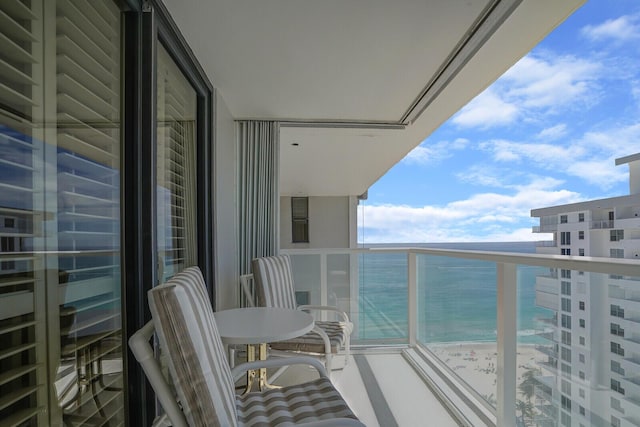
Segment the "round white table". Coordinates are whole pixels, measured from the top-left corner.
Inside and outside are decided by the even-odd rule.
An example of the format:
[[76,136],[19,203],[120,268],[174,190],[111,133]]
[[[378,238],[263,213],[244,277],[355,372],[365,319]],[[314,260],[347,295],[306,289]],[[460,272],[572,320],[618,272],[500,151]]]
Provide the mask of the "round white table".
[[313,329],[314,321],[311,315],[303,311],[292,309],[257,307],[253,308],[242,308],[219,311],[213,314],[222,340],[226,344],[260,344],[291,339],[305,334]]
[[[251,307],[225,310],[214,313],[216,323],[220,337],[225,345],[231,345],[238,344],[247,345],[247,362],[267,359],[267,343],[286,340],[306,334],[314,328],[314,318],[309,314],[300,310],[277,308]],[[257,377],[259,389],[271,388],[267,380],[267,370],[263,368],[256,371],[250,370],[247,374],[247,383],[244,393],[249,393]],[[256,358],[256,346],[259,353]]]

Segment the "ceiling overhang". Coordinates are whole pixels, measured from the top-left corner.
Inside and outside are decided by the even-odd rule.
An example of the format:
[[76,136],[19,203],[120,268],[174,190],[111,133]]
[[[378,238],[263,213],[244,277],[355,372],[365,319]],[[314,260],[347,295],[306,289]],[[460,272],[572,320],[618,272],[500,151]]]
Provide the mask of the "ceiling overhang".
[[319,2],[243,0],[164,0],[174,19],[235,119],[275,120],[281,122],[281,194],[331,195],[361,195],[381,176],[446,120],[496,79],[585,1],[583,0],[459,0],[444,1],[328,0]]

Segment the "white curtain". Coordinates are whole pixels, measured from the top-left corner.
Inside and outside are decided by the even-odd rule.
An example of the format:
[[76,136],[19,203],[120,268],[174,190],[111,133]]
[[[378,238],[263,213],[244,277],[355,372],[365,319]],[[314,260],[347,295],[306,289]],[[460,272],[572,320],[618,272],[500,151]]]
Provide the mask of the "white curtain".
[[251,262],[253,258],[277,254],[279,247],[279,123],[268,121],[238,121],[237,126],[237,133],[239,152],[239,263],[240,270],[239,274],[246,274],[251,272]]

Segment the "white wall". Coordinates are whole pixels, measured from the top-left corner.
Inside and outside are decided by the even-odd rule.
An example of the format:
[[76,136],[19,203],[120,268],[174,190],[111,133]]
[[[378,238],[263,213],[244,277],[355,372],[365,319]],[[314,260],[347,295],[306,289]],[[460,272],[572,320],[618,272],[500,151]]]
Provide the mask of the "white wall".
[[355,214],[356,198],[347,196],[335,197],[309,197],[309,243],[292,243],[291,206],[291,197],[282,196],[280,200],[280,249],[329,248],[348,248],[355,244],[356,215]]
[[222,97],[216,93],[216,119],[214,132],[216,136],[215,159],[215,226],[215,257],[214,261],[216,281],[216,308],[220,310],[237,306],[238,275],[237,220],[237,171],[235,125],[232,117]]
[[629,163],[630,195],[636,194],[640,194],[640,161],[634,161]]

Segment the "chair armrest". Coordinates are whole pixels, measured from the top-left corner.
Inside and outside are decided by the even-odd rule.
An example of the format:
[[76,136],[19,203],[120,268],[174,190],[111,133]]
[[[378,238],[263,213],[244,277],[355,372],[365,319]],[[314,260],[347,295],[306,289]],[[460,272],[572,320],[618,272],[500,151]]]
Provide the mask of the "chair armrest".
[[338,316],[342,318],[341,320],[347,323],[351,323],[348,316],[344,311],[339,310],[335,307],[331,306],[313,305],[303,305],[296,307],[300,310],[305,311],[330,311],[335,312]]
[[300,356],[298,357],[275,358],[259,361],[243,363],[232,369],[231,373],[234,380],[235,381],[239,380],[248,370],[255,370],[263,368],[276,368],[286,366],[303,364],[304,365],[309,365],[315,368],[321,377],[328,377],[325,367],[319,360],[311,357]]
[[[186,419],[179,406],[163,375],[158,362],[155,358],[154,350],[149,341],[154,333],[155,329],[153,321],[149,321],[140,329],[131,336],[128,342],[130,348],[136,359],[140,364],[159,401],[166,414],[174,427],[188,427]],[[164,422],[164,419],[160,418],[157,423]]]

